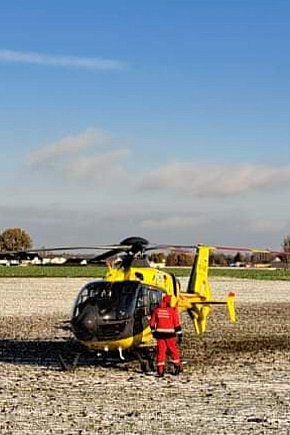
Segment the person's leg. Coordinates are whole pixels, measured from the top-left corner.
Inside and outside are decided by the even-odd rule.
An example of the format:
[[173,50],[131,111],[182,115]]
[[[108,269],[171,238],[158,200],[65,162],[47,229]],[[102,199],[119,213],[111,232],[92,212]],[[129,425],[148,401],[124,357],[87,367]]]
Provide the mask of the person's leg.
[[165,367],[166,351],[166,341],[163,339],[158,339],[157,342],[157,372],[159,376],[163,376],[164,374]]
[[168,339],[168,340],[167,344],[170,351],[173,364],[175,369],[174,374],[177,375],[180,373],[181,369],[181,363],[180,352],[179,347],[177,343],[176,337],[175,337]]
[[156,348],[151,347],[153,348],[148,348],[147,356],[148,358],[148,364],[149,370],[150,372],[154,372],[154,364],[156,349]]

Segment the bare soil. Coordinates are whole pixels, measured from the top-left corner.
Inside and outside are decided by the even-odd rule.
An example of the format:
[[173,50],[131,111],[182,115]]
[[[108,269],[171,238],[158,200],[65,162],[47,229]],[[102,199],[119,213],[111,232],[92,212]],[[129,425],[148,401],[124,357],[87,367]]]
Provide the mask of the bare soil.
[[69,331],[61,329],[63,322],[69,318],[71,306],[79,288],[85,283],[87,279],[18,279],[9,278],[0,280],[0,434],[7,434],[187,434],[233,435],[252,434],[265,434],[290,435],[290,283],[282,282],[218,279],[212,280],[215,297],[222,300],[230,289],[236,291],[238,323],[233,325],[228,322],[224,307],[216,306],[209,320],[207,332],[201,337],[194,335],[190,320],[183,316],[185,338],[182,348],[184,364],[183,372],[178,378],[170,374],[170,363],[166,375],[163,379],[143,374],[136,361],[101,364],[97,362],[94,355],[82,356],[76,370],[72,372],[61,372],[57,355],[61,353],[67,361],[71,361],[78,348]]

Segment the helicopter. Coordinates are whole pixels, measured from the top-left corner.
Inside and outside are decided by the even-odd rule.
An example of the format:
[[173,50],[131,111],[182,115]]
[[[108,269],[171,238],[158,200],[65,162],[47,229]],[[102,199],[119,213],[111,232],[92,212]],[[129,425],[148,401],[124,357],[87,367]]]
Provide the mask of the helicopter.
[[[218,304],[227,305],[230,322],[235,322],[236,318],[234,302],[235,294],[230,292],[225,301],[217,301],[212,299],[211,287],[208,279],[209,257],[210,253],[214,248],[204,245],[191,246],[171,245],[150,245],[146,239],[139,237],[129,237],[116,246],[106,252],[91,259],[89,263],[96,263],[115,257],[114,261],[107,263],[107,271],[104,280],[97,280],[87,283],[80,291],[75,301],[70,322],[72,331],[77,340],[85,347],[104,356],[111,351],[118,351],[120,360],[126,360],[126,351],[133,351],[141,363],[141,368],[145,368],[148,363],[152,369],[152,354],[155,344],[149,325],[150,315],[155,307],[160,304],[162,297],[166,294],[171,296],[172,306],[176,306],[180,312],[187,312],[192,321],[195,332],[199,335],[205,332],[208,318],[212,305]],[[179,281],[174,274],[150,266],[148,255],[149,250],[188,249],[196,251],[186,291],[182,291]]]
[[[130,353],[140,360],[142,371],[152,370],[154,350],[156,344],[149,325],[150,316],[154,308],[159,305],[164,295],[171,295],[171,305],[176,307],[180,313],[186,312],[191,319],[196,335],[202,335],[206,329],[208,317],[212,310],[213,305],[221,304],[227,307],[230,322],[236,322],[235,303],[235,294],[231,291],[227,296],[226,300],[220,301],[213,299],[210,283],[208,279],[209,259],[211,253],[217,247],[206,245],[150,245],[148,241],[141,237],[133,236],[125,239],[115,245],[99,245],[92,247],[80,247],[46,248],[45,251],[83,250],[88,249],[100,250],[105,251],[87,260],[89,264],[96,264],[105,263],[107,267],[105,277],[100,280],[94,280],[87,283],[80,289],[73,305],[71,317],[64,329],[70,329],[76,339],[85,350],[95,352],[97,357],[106,360],[111,352],[116,353],[120,361],[125,361]],[[180,249],[194,252],[194,259],[186,289],[182,291],[180,283],[175,275],[165,270],[150,266],[148,253],[151,251],[176,250]],[[77,353],[72,365],[66,364],[62,355],[58,355],[62,369],[67,370],[75,367],[81,353]],[[26,253],[35,254],[44,250],[42,249],[25,250]],[[18,250],[15,255],[21,254]]]

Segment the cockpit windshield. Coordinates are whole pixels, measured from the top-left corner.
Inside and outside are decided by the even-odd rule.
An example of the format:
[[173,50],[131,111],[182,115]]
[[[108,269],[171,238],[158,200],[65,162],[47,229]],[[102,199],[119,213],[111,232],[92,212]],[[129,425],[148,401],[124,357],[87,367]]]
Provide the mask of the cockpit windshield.
[[80,293],[75,306],[74,315],[77,316],[79,311],[84,304],[91,304],[97,308],[99,316],[105,320],[107,319],[114,320],[126,319],[131,315],[134,309],[140,283],[131,281],[113,282],[107,282],[102,281],[98,282],[93,282],[86,285]]

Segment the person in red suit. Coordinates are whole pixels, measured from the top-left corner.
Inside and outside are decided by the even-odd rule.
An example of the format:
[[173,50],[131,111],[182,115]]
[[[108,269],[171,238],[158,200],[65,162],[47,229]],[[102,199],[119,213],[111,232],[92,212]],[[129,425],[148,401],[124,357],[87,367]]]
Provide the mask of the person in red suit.
[[182,330],[179,315],[177,308],[171,306],[171,296],[165,295],[161,301],[160,305],[153,310],[150,321],[150,327],[154,336],[157,341],[157,372],[160,377],[164,376],[167,350],[171,355],[172,360],[175,369],[174,374],[177,375],[181,372],[181,361],[179,345],[182,340]]

